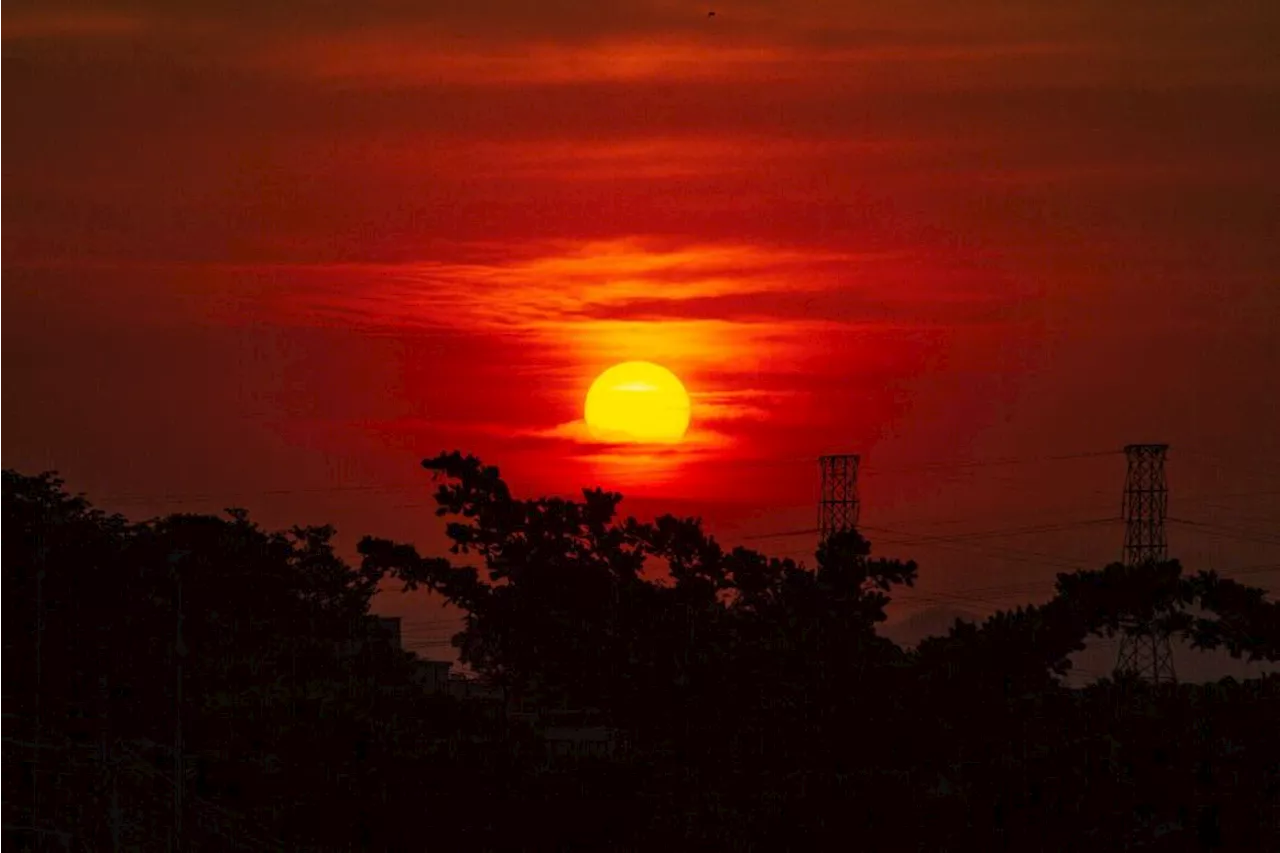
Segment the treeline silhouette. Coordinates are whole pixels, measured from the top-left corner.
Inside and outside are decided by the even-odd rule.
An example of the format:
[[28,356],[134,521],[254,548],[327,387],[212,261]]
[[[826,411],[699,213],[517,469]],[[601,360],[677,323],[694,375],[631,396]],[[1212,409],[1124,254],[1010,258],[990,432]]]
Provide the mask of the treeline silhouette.
[[[1003,612],[905,650],[876,633],[894,588],[915,583],[917,564],[877,558],[856,531],[833,536],[818,549],[812,569],[739,547],[725,550],[692,518],[620,519],[618,494],[587,489],[581,501],[514,498],[494,468],[455,451],[422,463],[439,477],[437,514],[446,518],[451,555],[422,556],[411,546],[366,536],[355,567],[335,555],[330,526],[264,531],[241,510],[130,523],[66,492],[58,477],[4,471],[4,841],[16,850],[979,850],[1280,850],[1280,678],[1157,686],[1123,673],[1071,691],[1059,679],[1087,637],[1156,630],[1252,660],[1280,661],[1280,606],[1263,592],[1209,572],[1184,573],[1178,562],[1061,574],[1050,602]],[[423,664],[378,632],[368,607],[384,582],[433,590],[467,614],[454,645],[491,691],[467,696],[420,677]],[[554,712],[567,709],[582,717],[576,729]],[[555,741],[553,729],[592,736]]]

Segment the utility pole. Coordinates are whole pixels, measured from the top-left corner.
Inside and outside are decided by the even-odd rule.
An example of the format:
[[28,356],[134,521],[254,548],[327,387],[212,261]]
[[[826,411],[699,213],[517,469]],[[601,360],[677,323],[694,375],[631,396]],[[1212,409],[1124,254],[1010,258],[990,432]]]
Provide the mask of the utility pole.
[[821,476],[821,495],[819,503],[819,542],[824,543],[832,534],[855,529],[858,523],[860,506],[857,484],[860,456],[856,454],[826,455],[819,457]]
[[[1122,512],[1126,524],[1123,560],[1125,566],[1133,568],[1158,564],[1167,560],[1167,541],[1165,527],[1168,503],[1168,491],[1164,467],[1168,444],[1133,444],[1125,447],[1128,465]],[[1137,625],[1132,635],[1126,633],[1121,635],[1116,670],[1148,678],[1155,684],[1176,682],[1171,647],[1167,634],[1160,633],[1153,624]]]

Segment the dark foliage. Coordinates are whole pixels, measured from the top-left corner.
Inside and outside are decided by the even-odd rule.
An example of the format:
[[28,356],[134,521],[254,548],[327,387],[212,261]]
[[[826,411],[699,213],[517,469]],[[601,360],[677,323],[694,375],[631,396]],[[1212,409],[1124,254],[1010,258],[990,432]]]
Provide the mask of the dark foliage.
[[[5,841],[50,849],[529,850],[826,850],[1280,849],[1280,679],[1157,687],[1119,675],[1077,692],[1060,686],[1070,657],[1090,635],[1156,629],[1248,659],[1280,660],[1279,607],[1261,592],[1205,571],[1187,576],[1177,563],[1060,575],[1054,599],[956,627],[908,652],[876,634],[893,590],[916,580],[916,564],[880,559],[856,532],[828,539],[810,570],[742,548],[725,549],[692,518],[620,519],[620,495],[589,489],[580,501],[515,499],[495,469],[454,452],[423,463],[439,476],[438,514],[447,518],[451,555],[424,557],[407,545],[366,537],[357,568],[336,557],[327,526],[265,532],[238,509],[222,517],[178,515],[137,525],[97,511],[51,476],[4,473],[5,716]],[[380,640],[367,617],[372,594],[388,580],[434,590],[467,614],[454,645],[501,698],[455,698],[417,683],[414,657]],[[548,710],[576,708],[612,731],[613,753],[594,758],[556,757],[546,741]]]

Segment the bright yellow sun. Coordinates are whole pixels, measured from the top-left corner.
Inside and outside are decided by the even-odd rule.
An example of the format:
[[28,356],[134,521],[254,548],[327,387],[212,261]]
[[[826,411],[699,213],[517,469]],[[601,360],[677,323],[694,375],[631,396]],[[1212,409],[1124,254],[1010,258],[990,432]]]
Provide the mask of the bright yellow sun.
[[604,371],[591,385],[585,400],[585,421],[592,436],[601,441],[643,443],[678,443],[686,432],[690,422],[690,399],[682,383],[670,370],[649,362],[633,361],[618,364]]

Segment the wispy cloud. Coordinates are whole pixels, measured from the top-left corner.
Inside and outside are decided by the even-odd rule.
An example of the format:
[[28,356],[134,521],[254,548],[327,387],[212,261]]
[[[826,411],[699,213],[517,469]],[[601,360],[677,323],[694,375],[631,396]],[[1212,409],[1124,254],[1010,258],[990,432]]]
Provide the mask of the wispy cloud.
[[[635,340],[636,324],[625,317],[627,305],[677,305],[698,299],[737,298],[762,293],[813,294],[848,283],[860,264],[876,264],[886,256],[737,245],[682,245],[640,238],[584,243],[558,242],[508,251],[513,257],[478,263],[423,263],[377,266],[330,267],[303,304],[308,311],[347,313],[351,318],[405,326],[444,327],[553,336],[558,340],[575,326],[594,325],[606,334]],[[716,321],[697,319],[675,333],[715,330]],[[297,314],[299,304],[278,306],[284,314]],[[603,319],[599,315],[607,309],[623,312]]]
[[[831,317],[799,312],[787,306],[858,288],[874,291],[884,271],[903,259],[892,253],[852,253],[745,244],[694,244],[640,237],[581,244],[566,241],[512,248],[490,261],[326,268],[314,275],[295,277],[286,300],[276,300],[272,310],[278,322],[330,322],[375,328],[436,330],[502,342],[516,357],[501,370],[504,375],[536,383],[541,393],[561,400],[562,409],[580,413],[582,395],[595,375],[615,362],[639,359],[662,363],[684,378],[693,402],[693,426],[674,454],[685,460],[725,452],[740,424],[763,421],[804,393],[799,387],[781,390],[772,376],[811,364],[815,345],[875,325],[862,316]],[[580,446],[614,465],[640,451],[595,440],[576,416],[548,424],[534,421],[506,428],[525,437]],[[682,317],[683,305],[717,299],[720,310]],[[910,294],[883,292],[884,300],[910,301]],[[768,295],[776,301],[751,304],[752,297]]]
[[847,331],[867,332],[932,328],[941,324],[1006,322],[1026,310],[1025,289],[1012,288],[995,271],[897,252],[857,253],[737,244],[688,244],[634,237],[602,242],[558,242],[506,248],[507,257],[474,262],[327,267],[310,276],[299,276],[275,307],[281,320],[324,320],[368,326],[441,329],[521,340],[563,350],[576,365],[603,366],[618,360],[643,357],[684,370],[720,369],[731,363],[744,374],[811,349],[815,339]]

